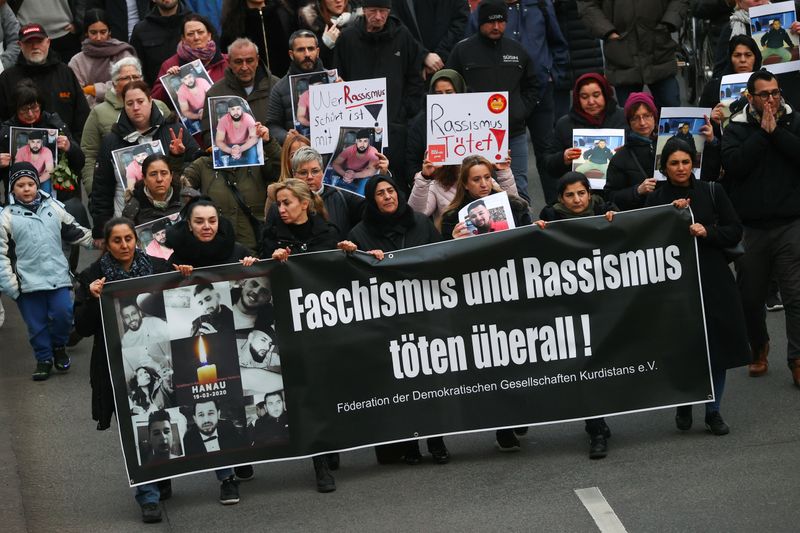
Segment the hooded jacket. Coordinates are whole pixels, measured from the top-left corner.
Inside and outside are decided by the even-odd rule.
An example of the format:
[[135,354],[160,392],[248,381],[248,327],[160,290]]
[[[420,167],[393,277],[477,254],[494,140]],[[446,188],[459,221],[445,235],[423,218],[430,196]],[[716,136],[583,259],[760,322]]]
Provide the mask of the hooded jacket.
[[180,1],[176,14],[166,17],[160,15],[156,6],[135,26],[131,36],[130,43],[135,49],[143,67],[143,75],[147,83],[152,87],[157,79],[157,74],[163,63],[175,53],[177,45],[181,38],[183,18],[190,12]]
[[732,203],[745,226],[768,228],[790,222],[800,217],[800,189],[797,170],[800,165],[800,121],[794,111],[788,104],[784,104],[785,113],[777,120],[777,128],[771,133],[767,133],[750,113],[749,103],[743,110],[733,115],[722,137],[722,161],[726,180],[730,183],[728,191]]
[[40,90],[40,96],[43,101],[43,109],[58,114],[67,125],[79,141],[83,126],[89,113],[89,107],[80,84],[70,68],[59,60],[56,52],[51,49],[45,62],[40,65],[31,64],[20,53],[16,65],[0,73],[0,120],[7,120],[16,113],[13,95],[17,84],[24,78],[30,78]]
[[[388,176],[378,175],[369,179],[365,189],[365,199],[366,207],[362,219],[349,233],[347,239],[355,243],[363,251],[378,249],[385,251],[391,251],[438,242],[442,240],[441,236],[434,226],[429,217],[415,211],[407,204],[405,195],[397,186],[393,179]],[[375,191],[378,185],[384,181],[392,185],[397,193],[397,209],[393,214],[387,215],[380,212],[375,199]]]
[[[123,207],[122,186],[115,174],[111,152],[118,149],[138,144],[138,139],[133,141],[137,131],[128,118],[127,114],[123,111],[109,133],[103,138],[97,159],[98,163],[94,176],[92,193],[90,198],[89,209],[94,221],[93,234],[95,238],[102,238],[103,227],[107,221],[115,215],[121,213]],[[184,165],[194,160],[199,154],[200,148],[182,125],[176,122],[173,115],[167,120],[155,104],[151,107],[150,126],[155,129],[152,135],[153,140],[159,140],[168,159],[172,173],[180,175]],[[170,132],[175,135],[181,135],[185,151],[181,156],[175,156],[169,153],[171,138]]]
[[[579,0],[577,4],[582,19],[593,36],[604,40],[604,53],[606,64],[606,75],[612,85],[637,85],[654,83],[675,75],[677,71],[676,53],[679,45],[671,38],[671,33],[682,26],[688,7],[688,0]],[[609,40],[608,36],[615,32],[621,36],[619,40]]]
[[287,74],[273,85],[269,98],[266,114],[266,124],[270,131],[270,135],[276,138],[279,144],[283,145],[287,134],[288,130],[294,128],[292,113],[292,104],[289,81],[289,76],[300,74],[307,74],[313,72],[318,72],[326,70],[322,62],[319,58],[311,71],[303,71],[295,62],[291,62]]
[[421,108],[424,91],[421,74],[424,51],[405,26],[390,14],[383,29],[378,32],[367,32],[364,18],[359,19],[342,31],[334,49],[334,65],[343,80],[350,81],[385,77],[388,97],[388,122],[405,126],[408,118],[413,117]]
[[484,92],[509,91],[509,137],[515,137],[526,133],[526,120],[538,103],[539,87],[532,61],[524,47],[518,42],[504,36],[495,41],[479,33],[458,43],[452,51],[446,67],[455,70],[461,74],[471,92]]

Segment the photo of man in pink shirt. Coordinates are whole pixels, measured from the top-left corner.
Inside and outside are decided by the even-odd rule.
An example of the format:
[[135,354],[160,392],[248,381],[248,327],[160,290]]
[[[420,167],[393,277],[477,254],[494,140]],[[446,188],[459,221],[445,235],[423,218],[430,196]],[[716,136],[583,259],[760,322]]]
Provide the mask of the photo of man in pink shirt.
[[241,98],[235,97],[229,99],[227,103],[227,112],[219,118],[214,136],[215,142],[215,151],[216,167],[233,167],[255,165],[259,164],[259,156],[257,146],[259,139],[256,133],[256,121],[245,106],[244,102]]

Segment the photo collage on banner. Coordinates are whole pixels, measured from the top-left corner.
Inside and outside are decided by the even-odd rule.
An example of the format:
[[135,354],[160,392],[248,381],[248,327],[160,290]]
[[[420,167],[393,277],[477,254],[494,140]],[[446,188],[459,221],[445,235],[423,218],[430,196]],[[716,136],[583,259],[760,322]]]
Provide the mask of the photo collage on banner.
[[213,165],[215,169],[251,166],[260,166],[264,164],[264,157],[263,145],[256,133],[256,119],[247,101],[241,97],[233,96],[211,97],[208,100],[211,136],[213,145]]
[[201,458],[207,454],[248,449],[252,447],[286,446],[290,439],[286,399],[284,394],[279,351],[275,333],[270,282],[266,275],[218,282],[199,281],[195,284],[115,300],[123,364],[138,465],[144,467],[178,459]]
[[190,135],[200,133],[206,94],[213,83],[200,59],[181,65],[179,74],[175,75],[168,74],[159,78],[165,89],[179,117]]
[[666,180],[665,176],[659,171],[660,158],[664,146],[669,139],[674,138],[682,140],[695,147],[697,154],[693,164],[693,173],[696,179],[700,178],[703,151],[705,146],[705,138],[700,130],[706,123],[706,117],[711,116],[711,109],[703,108],[675,107],[675,108],[666,107],[661,110],[658,126],[658,136],[656,146],[654,177],[658,180]]
[[10,131],[10,143],[9,152],[12,158],[12,162],[29,162],[36,168],[40,179],[40,189],[49,193],[53,193],[51,175],[58,162],[58,151],[56,145],[58,130],[52,129],[15,127],[11,126]]
[[625,141],[625,129],[573,129],[573,147],[581,150],[581,156],[572,161],[572,170],[583,173],[589,180],[591,188],[595,190],[601,190],[605,187],[607,169],[611,158],[617,150],[623,146]]

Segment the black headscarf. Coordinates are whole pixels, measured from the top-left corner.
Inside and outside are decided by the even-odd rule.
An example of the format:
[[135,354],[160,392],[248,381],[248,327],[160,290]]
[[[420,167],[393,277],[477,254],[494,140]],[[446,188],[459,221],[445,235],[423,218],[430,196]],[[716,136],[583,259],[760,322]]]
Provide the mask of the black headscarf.
[[[370,178],[365,187],[366,208],[362,218],[369,231],[383,235],[389,233],[406,233],[415,223],[413,210],[408,207],[405,195],[397,186],[392,177],[378,174]],[[378,184],[384,180],[388,183],[397,191],[398,205],[397,210],[391,214],[385,214],[380,211],[375,200],[375,194]]]

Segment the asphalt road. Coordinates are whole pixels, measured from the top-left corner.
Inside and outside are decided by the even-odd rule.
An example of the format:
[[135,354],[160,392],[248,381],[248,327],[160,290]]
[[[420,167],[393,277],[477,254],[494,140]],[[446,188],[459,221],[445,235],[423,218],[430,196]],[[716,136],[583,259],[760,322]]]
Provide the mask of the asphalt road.
[[[74,369],[40,384],[29,380],[34,364],[22,322],[14,304],[4,297],[8,317],[0,333],[0,530],[12,532],[175,531],[497,531],[591,532],[600,530],[575,490],[597,487],[618,519],[618,525],[631,532],[796,532],[800,519],[797,501],[800,390],[794,387],[785,364],[784,313],[770,313],[768,319],[773,342],[770,373],[759,379],[748,378],[745,369],[730,370],[721,412],[733,429],[729,436],[715,437],[703,429],[701,408],[695,408],[695,428],[684,434],[675,429],[672,409],[608,418],[613,432],[608,458],[596,462],[588,459],[588,441],[581,422],[532,427],[519,453],[505,454],[495,451],[493,432],[446,437],[453,461],[443,466],[433,464],[378,466],[371,448],[343,454],[335,493],[317,494],[309,459],[257,465],[255,480],[241,484],[241,504],[224,508],[218,502],[218,484],[213,474],[199,474],[174,480],[174,497],[163,505],[164,522],[145,526],[126,480],[117,429],[98,433],[90,416],[89,361],[91,341],[87,339],[72,350]],[[614,517],[608,511],[598,519],[607,522]]]

